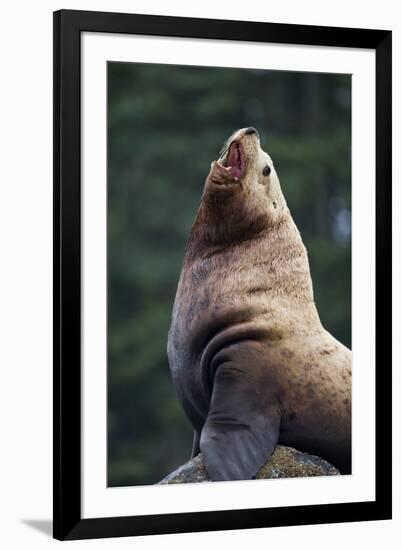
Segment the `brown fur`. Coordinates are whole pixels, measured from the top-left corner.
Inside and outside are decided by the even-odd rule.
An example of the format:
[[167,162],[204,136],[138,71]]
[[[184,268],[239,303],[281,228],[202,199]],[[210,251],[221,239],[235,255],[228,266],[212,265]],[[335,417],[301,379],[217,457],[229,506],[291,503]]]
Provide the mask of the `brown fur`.
[[[235,362],[239,371],[252,383],[263,401],[265,388],[274,394],[280,417],[279,442],[321,455],[346,473],[350,472],[351,448],[351,352],[335,339],[322,327],[315,305],[306,249],[284,199],[272,161],[260,148],[258,134],[247,135],[240,129],[233,137],[242,143],[246,158],[246,175],[239,181],[234,181],[218,161],[214,161],[206,181],[201,203],[188,242],[174,307],[168,345],[168,352],[173,378],[185,409],[197,432],[201,432],[209,411],[216,369],[221,365]],[[268,177],[262,175],[262,168],[267,162],[272,168]]]

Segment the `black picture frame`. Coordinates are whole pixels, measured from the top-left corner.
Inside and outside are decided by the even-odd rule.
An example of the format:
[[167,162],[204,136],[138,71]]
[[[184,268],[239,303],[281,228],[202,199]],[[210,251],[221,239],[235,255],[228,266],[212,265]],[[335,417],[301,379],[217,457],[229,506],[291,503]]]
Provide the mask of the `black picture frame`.
[[[391,106],[391,73],[392,35],[390,31],[237,21],[62,10],[54,13],[54,407],[54,507],[53,536],[61,540],[282,526],[390,519],[392,511],[391,446],[391,299],[391,143],[392,129]],[[376,485],[375,501],[347,503],[184,513],[82,519],[81,510],[81,221],[81,186],[80,182],[81,160],[81,54],[80,39],[83,32],[117,33],[290,44],[373,49],[376,57],[376,327]]]

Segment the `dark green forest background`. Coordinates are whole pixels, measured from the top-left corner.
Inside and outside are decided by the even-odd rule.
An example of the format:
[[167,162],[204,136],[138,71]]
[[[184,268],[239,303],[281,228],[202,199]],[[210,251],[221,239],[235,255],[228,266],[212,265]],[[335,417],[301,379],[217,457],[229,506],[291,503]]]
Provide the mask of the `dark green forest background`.
[[193,431],[180,407],[171,381],[166,351],[167,332],[185,245],[200,198],[211,161],[216,158],[223,142],[235,129],[252,125],[259,130],[262,146],[272,157],[288,204],[308,250],[316,302],[324,326],[349,348],[351,341],[351,78],[343,75],[147,64],[108,63],[108,486],[153,484],[189,458]]

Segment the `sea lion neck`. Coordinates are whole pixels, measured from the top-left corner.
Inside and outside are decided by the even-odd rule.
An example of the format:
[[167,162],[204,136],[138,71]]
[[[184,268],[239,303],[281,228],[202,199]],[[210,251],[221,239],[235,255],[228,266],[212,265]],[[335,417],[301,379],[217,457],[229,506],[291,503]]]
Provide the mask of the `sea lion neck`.
[[233,280],[241,273],[245,281],[245,289],[253,279],[253,287],[264,288],[271,296],[286,293],[290,300],[303,303],[314,303],[314,298],[307,253],[298,230],[289,212],[282,221],[259,232],[243,236],[235,241],[224,243],[214,243],[200,238],[199,227],[195,224],[188,240],[184,262],[184,268],[194,275],[201,285],[203,280],[209,280],[211,272],[221,272],[222,276],[227,277],[229,273]]
[[204,194],[193,225],[187,244],[187,250],[192,256],[207,253],[217,247],[226,247],[258,236],[269,228],[266,213],[257,207],[252,207],[248,198],[240,189],[218,191],[219,196],[207,190]]

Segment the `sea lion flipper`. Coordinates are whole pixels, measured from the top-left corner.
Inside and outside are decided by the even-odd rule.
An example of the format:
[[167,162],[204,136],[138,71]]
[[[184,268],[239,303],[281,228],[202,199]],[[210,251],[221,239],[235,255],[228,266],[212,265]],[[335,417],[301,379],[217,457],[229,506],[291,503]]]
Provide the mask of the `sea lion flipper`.
[[215,376],[214,385],[209,414],[201,434],[200,447],[203,456],[203,460],[210,479],[214,481],[227,480],[250,479],[254,477],[261,466],[265,463],[277,444],[280,425],[280,416],[274,405],[274,400],[261,402],[257,393],[255,383],[251,382],[244,374],[237,369],[224,366],[219,368]]

